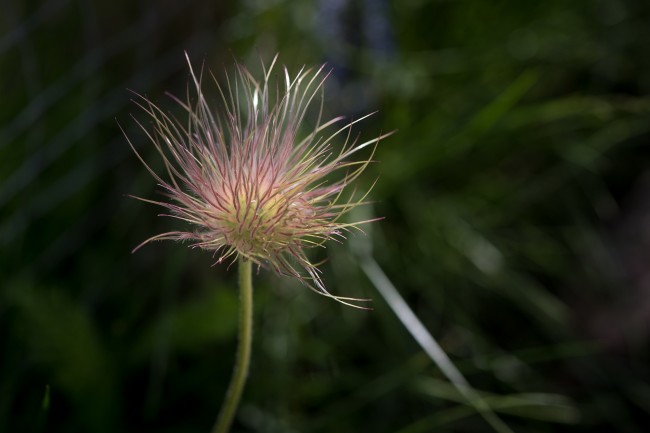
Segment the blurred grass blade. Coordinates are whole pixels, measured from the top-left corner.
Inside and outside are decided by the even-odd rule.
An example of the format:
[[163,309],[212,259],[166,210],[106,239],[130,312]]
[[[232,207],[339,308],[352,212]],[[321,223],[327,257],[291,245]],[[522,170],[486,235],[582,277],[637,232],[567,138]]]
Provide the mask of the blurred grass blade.
[[42,408],[43,412],[48,412],[50,407],[50,387],[48,383],[45,388],[44,396],[42,402]]
[[470,405],[474,407],[489,424],[499,433],[512,432],[510,428],[493,412],[487,403],[471,386],[459,370],[455,366],[437,342],[414,313],[374,259],[368,255],[363,255],[360,259],[360,266],[373,284],[384,298],[390,307],[409,332],[427,354]]
[[475,137],[483,135],[510,112],[538,80],[539,74],[536,70],[528,70],[524,72],[509,86],[490,103],[478,112],[462,130],[466,134]]
[[[579,413],[572,401],[563,395],[546,393],[522,393],[506,395],[496,395],[478,390],[477,393],[493,410],[514,415],[519,417],[566,424],[575,424],[579,418]],[[428,377],[419,377],[414,386],[419,392],[437,399],[442,399],[460,403],[464,403],[464,397],[451,385],[441,380]]]

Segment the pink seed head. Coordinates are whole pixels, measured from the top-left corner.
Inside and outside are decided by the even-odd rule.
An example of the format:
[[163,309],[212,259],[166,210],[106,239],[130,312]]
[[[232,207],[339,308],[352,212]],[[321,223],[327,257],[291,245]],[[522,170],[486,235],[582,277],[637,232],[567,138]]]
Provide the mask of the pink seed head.
[[[259,82],[244,66],[237,64],[234,76],[226,75],[224,89],[212,75],[223,104],[217,112],[209,106],[202,91],[203,72],[196,76],[188,59],[192,84],[185,101],[172,97],[187,115],[186,120],[173,117],[140,94],[134,102],[149,116],[153,124],[149,129],[136,120],[163,158],[167,173],[163,177],[154,172],[128,141],[138,157],[163,189],[168,201],[156,201],[135,197],[143,201],[159,205],[169,210],[168,216],[186,221],[192,227],[186,231],[174,231],[152,236],[135,249],[155,240],[190,240],[191,246],[213,251],[218,262],[242,257],[261,266],[270,266],[278,273],[296,277],[320,293],[343,301],[347,299],[330,295],[323,285],[317,268],[306,256],[304,249],[321,245],[328,240],[343,236],[343,232],[369,221],[345,223],[340,218],[365,199],[344,198],[344,192],[369,164],[377,144],[386,134],[360,144],[350,140],[350,127],[366,117],[341,125],[342,116],[323,122],[323,87],[327,74],[323,68],[303,69],[293,78],[284,67],[282,83],[270,85],[270,76],[276,62],[277,55]],[[301,129],[309,108],[316,99],[320,104],[315,126],[305,134]],[[349,156],[366,147],[372,147],[370,158],[359,161],[349,161]],[[337,150],[333,144],[341,136],[343,143]]]

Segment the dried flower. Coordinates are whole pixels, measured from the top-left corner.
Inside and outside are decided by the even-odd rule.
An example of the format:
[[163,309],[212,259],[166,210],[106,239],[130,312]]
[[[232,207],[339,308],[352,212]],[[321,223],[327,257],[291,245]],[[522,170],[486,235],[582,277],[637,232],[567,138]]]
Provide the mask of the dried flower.
[[[141,200],[168,208],[169,216],[191,223],[191,231],[172,231],[151,237],[136,248],[155,240],[192,241],[191,246],[213,251],[218,263],[230,258],[242,257],[260,266],[270,265],[278,273],[296,277],[320,293],[340,300],[351,299],[330,295],[321,281],[317,267],[306,257],[305,248],[323,245],[326,240],[344,237],[344,232],[367,221],[352,223],[341,222],[341,217],[366,199],[354,199],[354,191],[344,200],[343,193],[368,165],[371,158],[352,162],[346,159],[367,146],[374,148],[383,136],[358,144],[350,138],[351,126],[367,116],[339,127],[342,116],[322,123],[324,69],[302,69],[293,79],[284,67],[284,84],[272,86],[269,81],[277,56],[270,67],[264,70],[263,82],[258,82],[244,66],[237,64],[235,78],[226,75],[227,88],[222,88],[213,76],[223,104],[221,113],[210,108],[202,91],[202,71],[197,78],[188,59],[195,98],[188,93],[186,102],[171,96],[187,114],[187,119],[182,121],[168,114],[146,98],[138,95],[136,102],[152,120],[152,131],[138,122],[163,158],[168,177],[167,181],[154,172],[128,141],[138,157],[164,190],[170,201],[156,201],[135,197]],[[321,102],[315,124],[306,135],[300,135],[309,107],[316,98]],[[345,137],[343,146],[336,152],[332,143],[339,136]],[[338,180],[328,181],[333,173],[339,173]],[[300,272],[297,267],[305,269],[306,275]]]

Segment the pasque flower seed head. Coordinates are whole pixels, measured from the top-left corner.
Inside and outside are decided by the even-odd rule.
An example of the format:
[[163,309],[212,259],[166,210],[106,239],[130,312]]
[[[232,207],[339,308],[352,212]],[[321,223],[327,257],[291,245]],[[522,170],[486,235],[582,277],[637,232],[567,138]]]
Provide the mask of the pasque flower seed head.
[[[340,116],[323,122],[323,86],[328,74],[324,72],[324,67],[302,70],[293,78],[285,67],[278,84],[270,82],[277,55],[259,82],[243,65],[237,64],[233,76],[226,74],[224,87],[213,77],[216,93],[223,102],[217,109],[209,106],[202,89],[203,70],[197,77],[188,59],[191,81],[185,101],[173,97],[187,117],[180,119],[169,114],[146,98],[138,95],[135,101],[151,119],[150,128],[136,120],[163,158],[166,174],[162,177],[152,169],[128,141],[138,157],[163,189],[167,200],[157,201],[136,197],[143,201],[156,204],[168,209],[169,216],[189,223],[187,231],[172,231],[152,236],[135,249],[154,240],[191,241],[191,246],[213,251],[218,264],[230,258],[242,257],[260,266],[270,266],[278,273],[296,277],[318,292],[343,301],[347,298],[330,295],[321,281],[317,267],[307,258],[304,249],[321,245],[328,240],[343,237],[345,231],[364,222],[343,222],[341,217],[366,199],[355,199],[354,191],[345,192],[370,162],[377,144],[387,134],[359,144],[350,138],[351,126],[368,116],[345,124]],[[320,109],[314,110],[315,124],[305,133],[307,112],[316,100]],[[350,162],[349,157],[366,147],[372,147],[370,158]]]

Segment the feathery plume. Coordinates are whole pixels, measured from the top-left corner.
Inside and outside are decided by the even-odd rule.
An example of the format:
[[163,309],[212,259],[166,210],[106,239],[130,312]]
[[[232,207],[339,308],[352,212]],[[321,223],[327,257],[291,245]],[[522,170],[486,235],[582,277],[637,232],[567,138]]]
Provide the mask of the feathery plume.
[[[343,238],[346,231],[368,221],[343,222],[341,217],[358,205],[363,204],[367,193],[360,199],[355,199],[354,191],[344,192],[369,164],[377,144],[386,134],[360,144],[351,139],[351,126],[370,115],[344,124],[341,116],[323,122],[323,86],[328,75],[323,68],[302,69],[293,78],[284,67],[281,83],[272,85],[270,80],[277,56],[268,68],[263,67],[263,76],[260,82],[241,64],[237,64],[234,76],[226,75],[224,88],[212,76],[223,104],[218,111],[209,106],[202,89],[203,69],[197,77],[188,58],[191,80],[185,101],[172,97],[187,115],[187,119],[180,119],[168,114],[144,96],[138,95],[134,102],[147,114],[153,124],[149,129],[135,119],[163,158],[167,176],[158,175],[144,160],[127,137],[135,153],[164,191],[167,201],[157,201],[136,197],[140,200],[167,208],[169,216],[189,223],[189,231],[172,231],[152,236],[133,250],[155,240],[190,241],[190,246],[212,251],[218,263],[242,257],[260,266],[270,267],[280,274],[296,277],[316,291],[345,303],[353,299],[331,295],[322,283],[317,266],[308,259],[305,250],[333,239]],[[306,134],[302,131],[309,108],[316,101],[320,102],[315,125]],[[367,147],[372,147],[370,158],[350,162],[349,157]],[[337,149],[334,142],[340,138],[344,143]]]

